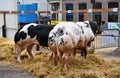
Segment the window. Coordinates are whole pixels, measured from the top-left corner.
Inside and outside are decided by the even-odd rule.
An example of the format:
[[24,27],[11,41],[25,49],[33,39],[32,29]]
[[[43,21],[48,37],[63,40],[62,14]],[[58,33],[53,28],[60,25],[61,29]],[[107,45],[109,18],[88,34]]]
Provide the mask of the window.
[[[93,17],[93,21],[97,21],[97,22],[101,21],[101,12],[93,12],[92,17]],[[102,7],[102,3],[97,3],[93,4],[93,9],[101,9]]]
[[[66,21],[73,21],[73,13],[66,13]],[[66,4],[66,10],[73,10],[73,4]]]
[[[52,7],[52,11],[57,11],[59,7],[59,3],[53,3],[51,9]],[[54,13],[53,15],[52,13],[52,19],[54,20],[58,20],[58,14]]]
[[[79,10],[82,10],[87,9],[87,4],[85,3],[80,3],[79,6]],[[84,13],[79,13],[79,21],[84,21]]]
[[[108,22],[118,22],[118,12],[108,12]],[[118,8],[118,3],[116,2],[109,2],[108,4],[108,8]]]

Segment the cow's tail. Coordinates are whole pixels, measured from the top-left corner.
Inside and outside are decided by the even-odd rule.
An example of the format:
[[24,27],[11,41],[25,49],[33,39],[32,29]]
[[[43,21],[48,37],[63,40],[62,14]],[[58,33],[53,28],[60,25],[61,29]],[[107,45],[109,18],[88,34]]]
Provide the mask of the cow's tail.
[[14,48],[14,52],[17,53],[18,47],[15,43]]
[[[59,44],[58,39],[59,41],[59,37],[58,37],[56,42],[57,54],[59,57],[60,55]],[[60,58],[62,58],[61,56]]]

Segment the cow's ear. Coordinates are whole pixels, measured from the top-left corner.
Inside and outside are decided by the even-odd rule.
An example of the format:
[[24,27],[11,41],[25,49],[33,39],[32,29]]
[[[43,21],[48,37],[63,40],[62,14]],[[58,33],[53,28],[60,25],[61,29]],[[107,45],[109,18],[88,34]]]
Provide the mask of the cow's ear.
[[105,21],[101,21],[101,25],[105,24]]

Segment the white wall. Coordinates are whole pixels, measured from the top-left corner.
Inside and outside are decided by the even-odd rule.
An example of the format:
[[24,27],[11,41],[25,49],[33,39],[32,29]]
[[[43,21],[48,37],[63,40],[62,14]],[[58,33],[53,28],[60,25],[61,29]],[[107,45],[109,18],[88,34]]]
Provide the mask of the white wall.
[[[38,3],[38,10],[41,11],[49,11],[50,10],[50,6],[48,2],[46,1],[48,0],[19,0],[21,4],[25,4]],[[41,15],[45,15],[47,14],[43,14]]]
[[[20,1],[21,4],[25,4],[38,3],[38,10],[41,11],[45,11],[50,10],[50,7],[47,1],[47,0],[0,0],[0,11],[17,11],[17,2]],[[16,15],[14,14],[7,14],[6,17],[6,22],[7,32],[6,30],[7,33],[6,34],[7,38],[12,39],[14,39],[14,35],[17,30],[14,29],[18,29],[18,17],[16,13]],[[4,26],[3,14],[0,14],[0,37],[2,37],[2,29],[1,28],[3,24]]]
[[[17,18],[18,20],[17,15],[11,14],[7,14],[6,17],[6,27],[11,29],[9,31],[7,28],[7,38],[13,39],[14,38],[15,30],[13,30],[14,28],[17,29],[18,27],[18,22]],[[0,11],[16,11],[17,9],[17,0],[0,0]],[[4,23],[3,18],[3,14],[0,14],[0,31],[1,29],[1,27]],[[0,37],[2,37],[2,32],[1,30],[0,33]]]

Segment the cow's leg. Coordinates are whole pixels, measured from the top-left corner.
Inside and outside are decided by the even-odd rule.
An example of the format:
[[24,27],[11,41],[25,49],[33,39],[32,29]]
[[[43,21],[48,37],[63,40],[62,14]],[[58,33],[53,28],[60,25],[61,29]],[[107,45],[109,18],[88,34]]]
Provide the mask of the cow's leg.
[[64,52],[60,52],[60,55],[62,59],[63,53]]
[[87,56],[87,48],[83,48],[82,50],[81,48],[81,57],[82,55],[85,59]]
[[53,56],[53,51],[50,57],[50,60],[52,60]]
[[85,50],[81,49],[81,56],[84,56],[84,51]]
[[60,60],[62,60],[63,52],[60,52]]
[[86,59],[87,55],[87,48],[84,48],[84,56]]
[[65,52],[62,57],[62,63],[64,68],[63,69],[63,70],[67,70],[67,66],[66,68],[68,58],[71,54],[71,52]]
[[31,48],[35,45],[32,44],[28,46],[27,47],[27,51],[29,55],[33,58],[34,58],[34,57],[31,50],[33,49]]
[[74,58],[76,55],[76,50],[75,48],[71,54],[73,55]]
[[54,53],[53,51],[53,56],[52,54],[54,61],[56,67],[57,65],[58,59],[57,52],[56,50]]
[[89,47],[91,47],[91,41],[89,41],[87,45]]
[[17,52],[17,61],[20,62],[21,62],[21,56],[20,58],[21,52],[26,48],[20,47],[18,47]]

